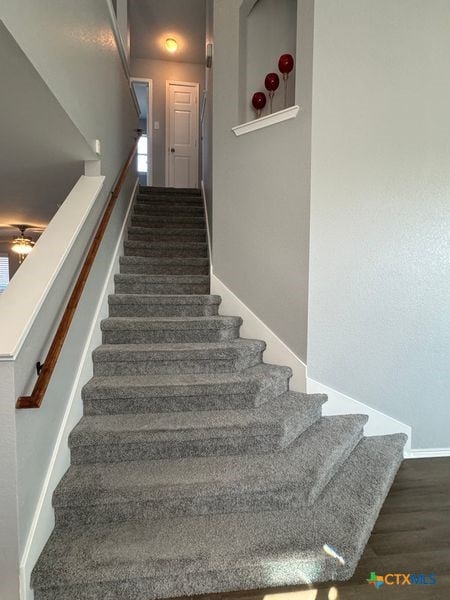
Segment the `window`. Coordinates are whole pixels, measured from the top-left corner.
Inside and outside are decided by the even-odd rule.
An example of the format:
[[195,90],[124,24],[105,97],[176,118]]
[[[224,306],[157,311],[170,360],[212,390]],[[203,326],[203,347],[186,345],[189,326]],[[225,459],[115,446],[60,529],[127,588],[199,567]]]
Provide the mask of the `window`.
[[9,260],[8,255],[4,254],[0,254],[0,295],[5,290],[9,282]]
[[148,139],[147,135],[142,135],[139,140],[138,145],[138,164],[137,168],[139,173],[147,173],[148,169]]

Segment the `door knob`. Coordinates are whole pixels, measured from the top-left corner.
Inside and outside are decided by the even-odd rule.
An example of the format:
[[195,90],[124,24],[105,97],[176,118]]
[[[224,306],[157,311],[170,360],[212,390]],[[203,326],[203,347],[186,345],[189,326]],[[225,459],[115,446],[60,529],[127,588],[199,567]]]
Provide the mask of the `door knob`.
[[172,148],[170,149],[171,153],[175,153],[175,148]]

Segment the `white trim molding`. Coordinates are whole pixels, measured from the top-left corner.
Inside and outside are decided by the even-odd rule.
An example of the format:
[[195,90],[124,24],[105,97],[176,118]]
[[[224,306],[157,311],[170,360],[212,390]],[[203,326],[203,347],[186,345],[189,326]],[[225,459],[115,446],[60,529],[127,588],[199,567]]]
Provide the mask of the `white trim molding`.
[[114,275],[119,271],[119,258],[122,252],[130,213],[137,191],[139,180],[136,180],[127,210],[104,283],[86,341],[82,356],[70,394],[41,491],[20,563],[21,600],[33,600],[33,593],[29,584],[32,570],[38,558],[54,527],[55,522],[52,501],[53,492],[70,465],[70,452],[68,444],[69,434],[82,416],[81,389],[92,375],[92,350],[101,343],[100,321],[107,316],[108,308],[108,296],[114,288]]
[[417,449],[414,448],[405,453],[405,458],[409,459],[432,458],[446,457],[450,457],[450,448],[439,448]]
[[404,433],[409,437],[405,447],[405,456],[410,450],[411,438],[412,430],[410,426],[391,417],[365,404],[312,379],[307,377],[307,392],[325,394],[328,396],[328,400],[323,406],[323,415],[354,414],[364,414],[368,415],[369,419],[364,429],[364,435],[369,436],[384,435],[398,433]]
[[259,118],[252,121],[235,126],[232,129],[236,136],[239,136],[250,133],[257,130],[291,119],[296,118],[300,110],[298,104],[293,106]]
[[306,366],[298,356],[246,305],[216,276],[211,271],[211,293],[216,294],[222,297],[221,312],[223,314],[240,316],[243,320],[243,324],[241,328],[241,334],[243,338],[258,339],[265,341],[267,345],[264,355],[264,361],[268,363],[289,366],[293,372],[293,376],[290,382],[290,389],[294,391],[306,392]]

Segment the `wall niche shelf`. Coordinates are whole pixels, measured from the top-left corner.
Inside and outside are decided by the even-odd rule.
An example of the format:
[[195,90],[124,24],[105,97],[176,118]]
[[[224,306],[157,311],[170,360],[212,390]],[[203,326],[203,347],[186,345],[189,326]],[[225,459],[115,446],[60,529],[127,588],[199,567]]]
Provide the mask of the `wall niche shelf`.
[[299,105],[295,105],[276,112],[272,114],[261,117],[252,121],[235,126],[232,129],[236,136],[240,136],[276,124],[296,117],[300,109]]

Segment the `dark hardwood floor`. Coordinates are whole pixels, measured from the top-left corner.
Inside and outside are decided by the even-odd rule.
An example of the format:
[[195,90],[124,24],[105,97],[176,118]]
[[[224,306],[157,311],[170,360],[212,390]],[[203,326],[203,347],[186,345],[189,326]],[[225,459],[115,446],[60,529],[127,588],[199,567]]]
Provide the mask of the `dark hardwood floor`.
[[[450,458],[408,460],[403,462],[377,521],[368,544],[353,578],[349,582],[322,584],[310,588],[303,586],[278,589],[212,595],[201,599],[222,600],[378,600],[384,599],[400,600],[450,600]],[[436,574],[436,585],[382,585],[378,590],[365,581],[373,570],[379,575],[394,573]]]

